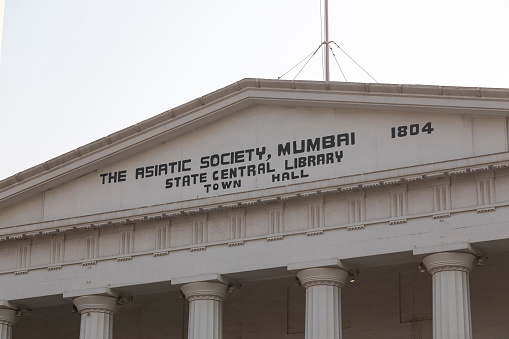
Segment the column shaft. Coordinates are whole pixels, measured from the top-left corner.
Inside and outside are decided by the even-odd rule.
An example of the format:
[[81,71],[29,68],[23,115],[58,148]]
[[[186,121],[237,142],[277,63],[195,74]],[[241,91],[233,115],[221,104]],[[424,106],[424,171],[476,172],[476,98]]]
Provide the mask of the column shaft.
[[341,305],[340,296],[341,292],[340,287],[323,285],[318,285],[316,286],[308,287],[306,290],[306,326],[305,328],[306,338],[320,339],[341,338]]
[[433,325],[434,339],[471,339],[472,335],[469,282],[469,273],[473,267],[475,256],[469,253],[455,252],[444,252],[432,254],[424,258],[423,262],[428,270],[433,276]]
[[109,296],[90,295],[75,298],[73,302],[77,308],[81,315],[80,339],[113,339],[113,316],[116,312],[118,306],[116,298]]
[[87,313],[82,313],[81,316],[80,339],[106,339],[113,338],[113,316],[112,314],[96,312],[89,312]]
[[227,287],[225,284],[212,282],[198,282],[182,285],[181,290],[189,301],[189,322],[188,339],[222,339],[222,309]]
[[349,273],[339,268],[311,268],[298,272],[297,275],[302,284],[306,289],[306,314],[305,339],[341,339],[342,335],[341,324],[341,291],[340,287],[345,283]]
[[16,316],[16,311],[11,309],[0,309],[0,339],[11,339],[12,335],[13,327],[17,319]]

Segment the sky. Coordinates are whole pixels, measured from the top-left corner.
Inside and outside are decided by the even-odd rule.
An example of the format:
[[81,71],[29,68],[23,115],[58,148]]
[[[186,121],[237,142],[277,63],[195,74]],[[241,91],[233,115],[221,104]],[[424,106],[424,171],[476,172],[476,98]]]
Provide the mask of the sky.
[[[320,0],[197,0],[193,1],[159,0],[98,0],[80,1],[58,0],[6,0],[0,63],[0,180],[153,116],[245,78],[278,78],[314,51],[323,40]],[[329,37],[380,83],[509,88],[509,0],[383,0],[329,0]],[[347,81],[374,82],[336,47],[334,51]],[[296,80],[323,80],[321,52],[317,52]],[[331,55],[331,81],[346,81]],[[282,78],[292,80],[303,64]]]

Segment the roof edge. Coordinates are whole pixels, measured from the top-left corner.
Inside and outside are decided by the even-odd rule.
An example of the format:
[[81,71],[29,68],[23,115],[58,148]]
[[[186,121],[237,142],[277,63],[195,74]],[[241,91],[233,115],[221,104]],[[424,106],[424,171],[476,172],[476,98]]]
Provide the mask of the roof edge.
[[61,167],[86,155],[108,147],[112,144],[130,138],[164,122],[170,121],[188,112],[213,103],[242,90],[250,88],[256,88],[268,90],[299,90],[341,92],[374,95],[381,95],[385,94],[407,96],[457,97],[466,98],[502,100],[509,100],[509,89],[496,88],[422,85],[339,82],[331,82],[300,80],[283,80],[246,78],[239,81],[161,113],[128,127],[75,149],[35,166],[15,174],[0,181],[0,191],[29,180],[34,177]]

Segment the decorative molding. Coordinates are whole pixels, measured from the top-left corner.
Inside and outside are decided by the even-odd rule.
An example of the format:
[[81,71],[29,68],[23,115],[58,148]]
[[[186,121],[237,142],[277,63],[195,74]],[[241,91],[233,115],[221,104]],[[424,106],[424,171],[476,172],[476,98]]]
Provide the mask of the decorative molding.
[[484,208],[480,208],[475,211],[479,214],[482,213],[495,212],[496,208],[494,207],[486,207]]
[[444,213],[442,214],[436,214],[432,215],[432,218],[435,219],[441,219],[451,217],[451,214],[449,213]]
[[238,213],[231,215],[230,216],[230,238],[231,240],[236,239],[240,239],[245,238],[246,234],[245,214],[245,210],[242,210],[242,213]]
[[284,231],[284,212],[283,207],[278,207],[280,208],[270,209],[268,211],[268,234],[274,234],[283,233]]
[[170,247],[171,233],[171,229],[170,225],[166,224],[167,225],[160,225],[155,227],[155,249],[158,250],[166,249],[166,248]]
[[395,179],[387,180],[383,181],[383,185],[387,186],[391,186],[400,185],[402,183],[402,179],[400,178]]
[[361,224],[363,225],[359,225],[351,226],[347,227],[348,232],[349,231],[353,231],[358,230],[365,229],[365,225]]
[[224,299],[224,298],[217,296],[192,296],[187,298],[187,300],[190,302],[198,300],[210,300],[217,301],[222,303]]
[[433,207],[434,212],[446,211],[451,209],[451,200],[450,183],[443,184],[433,185]]
[[406,184],[397,188],[399,190],[390,192],[391,216],[393,218],[403,217],[407,215],[408,197],[407,190],[407,186]]
[[97,261],[84,261],[86,262],[82,262],[82,266],[88,266],[97,265]]
[[457,175],[457,176],[461,175],[465,175],[470,173],[468,169],[457,169],[459,170],[455,170],[447,172],[448,175],[452,176]]
[[121,255],[132,253],[134,252],[134,231],[135,230],[131,229],[129,230],[125,230],[120,232],[120,236],[119,253]]
[[319,228],[324,226],[324,206],[323,202],[317,202],[319,203],[315,203],[308,205],[308,229],[310,229]]
[[308,236],[310,236],[323,235],[324,233],[324,231],[322,230],[317,230],[315,231],[309,231],[305,234]]
[[424,177],[421,175],[417,175],[419,176],[413,176],[404,178],[405,181],[408,182],[413,182],[420,181],[424,180]]
[[389,222],[389,225],[394,225],[403,224],[407,223],[407,219],[398,219],[394,220],[390,220]]
[[20,271],[15,271],[14,274],[17,275],[24,275],[29,273],[29,271],[27,270],[18,270]]
[[270,242],[282,240],[285,238],[281,235],[279,236],[269,237],[267,238],[267,242]]
[[53,265],[55,266],[50,266],[48,267],[48,271],[50,271],[61,270],[62,268],[62,266],[60,265]]
[[297,273],[297,276],[303,287],[307,288],[315,286],[331,286],[340,287],[345,284],[349,274],[347,271],[339,268],[325,267],[319,267],[317,268],[311,268],[302,270]]
[[169,255],[169,251],[162,251],[158,252],[154,252],[153,254],[153,257],[158,257],[165,256]]
[[119,257],[117,258],[117,262],[121,262],[130,261],[132,260],[132,256],[127,256],[123,257]]
[[205,246],[202,246],[198,247],[192,247],[190,248],[190,252],[205,251],[206,249],[206,247]]
[[206,217],[201,219],[195,220],[192,223],[193,230],[192,237],[192,241],[193,245],[196,244],[208,243],[208,228],[207,221]]
[[451,213],[444,213],[440,214],[433,214],[432,218],[435,219],[440,219],[449,218],[451,217]]
[[478,206],[481,206],[493,204],[495,201],[495,186],[493,177],[489,177],[487,178],[481,178],[476,180],[477,198],[477,202]]
[[51,264],[55,264],[60,263],[64,261],[64,239],[59,239],[61,240],[57,240],[51,241],[50,262]]
[[368,182],[370,183],[365,183],[361,185],[363,189],[364,188],[371,188],[378,187],[380,186],[380,182]]
[[459,271],[467,273],[471,271],[474,265],[475,259],[476,261],[476,256],[470,253],[460,252],[441,252],[437,253],[431,254],[423,258],[423,262],[429,272],[432,274],[445,271]]
[[228,243],[228,247],[232,247],[244,245],[244,241],[236,241],[234,242],[230,242]]
[[365,221],[366,212],[364,190],[361,193],[351,197],[348,197],[349,220],[351,224]]
[[85,240],[85,259],[91,259],[95,258],[99,256],[98,247],[98,236],[97,234],[92,236],[88,236]]

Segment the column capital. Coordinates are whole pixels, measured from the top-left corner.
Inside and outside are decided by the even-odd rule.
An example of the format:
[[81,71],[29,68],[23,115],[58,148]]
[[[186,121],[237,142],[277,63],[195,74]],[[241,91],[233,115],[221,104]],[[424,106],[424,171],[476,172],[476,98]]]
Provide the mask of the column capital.
[[460,271],[468,273],[473,269],[474,263],[476,259],[476,256],[470,253],[460,252],[441,252],[428,255],[423,258],[423,262],[430,274],[434,274],[438,272],[447,271]]
[[73,303],[77,308],[80,314],[91,313],[105,313],[109,314],[114,315],[118,309],[117,298],[109,296],[90,295],[73,298]]
[[297,273],[297,277],[305,288],[313,286],[323,285],[340,287],[344,285],[346,281],[349,276],[349,272],[339,268],[323,267],[317,268],[311,268],[302,270]]
[[226,284],[215,282],[193,282],[182,285],[180,288],[186,297],[187,301],[204,300],[214,300],[222,302],[226,296],[227,286]]
[[14,325],[18,319],[16,316],[16,310],[7,308],[0,308],[0,324],[11,326],[15,326]]

